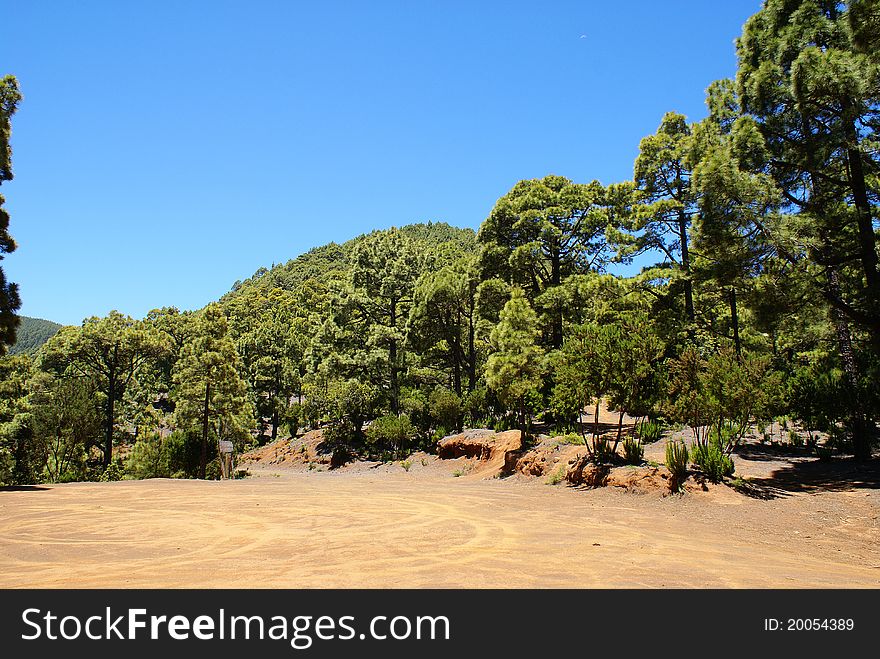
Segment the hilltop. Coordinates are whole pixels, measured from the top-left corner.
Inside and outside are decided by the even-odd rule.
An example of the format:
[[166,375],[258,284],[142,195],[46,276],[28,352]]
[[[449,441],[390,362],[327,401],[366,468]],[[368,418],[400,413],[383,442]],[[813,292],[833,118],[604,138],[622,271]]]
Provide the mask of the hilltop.
[[[247,279],[235,282],[230,292],[225,295],[223,299],[236,296],[250,288],[280,288],[286,290],[293,290],[310,280],[321,280],[331,276],[345,274],[349,268],[349,256],[357,245],[369,237],[389,231],[389,229],[373,231],[360,235],[341,244],[333,242],[312,249],[284,263],[268,268],[262,267]],[[444,222],[426,222],[405,225],[397,229],[409,238],[432,248],[437,248],[450,242],[465,251],[476,249],[476,233],[473,229],[455,227]]]
[[48,320],[24,316],[20,316],[20,322],[16,336],[16,342],[11,346],[8,351],[10,355],[35,352],[60,329],[62,325]]

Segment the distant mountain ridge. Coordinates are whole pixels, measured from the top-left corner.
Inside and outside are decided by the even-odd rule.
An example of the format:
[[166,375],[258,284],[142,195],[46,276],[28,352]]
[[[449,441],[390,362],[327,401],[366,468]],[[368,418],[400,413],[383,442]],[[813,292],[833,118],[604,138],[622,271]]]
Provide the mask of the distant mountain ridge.
[[12,355],[26,353],[32,353],[37,350],[53,336],[63,325],[48,320],[24,316],[20,316],[20,322],[16,336],[16,342],[9,349],[8,353]]

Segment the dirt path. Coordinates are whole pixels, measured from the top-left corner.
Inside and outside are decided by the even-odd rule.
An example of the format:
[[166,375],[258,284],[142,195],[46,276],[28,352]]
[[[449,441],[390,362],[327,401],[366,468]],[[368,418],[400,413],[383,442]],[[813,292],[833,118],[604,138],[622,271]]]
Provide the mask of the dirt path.
[[607,490],[586,491],[515,480],[471,481],[413,469],[413,473],[304,473],[264,470],[249,479],[229,482],[169,481],[67,484],[31,490],[0,491],[0,587],[781,587],[880,587],[880,536],[877,489],[794,495],[767,501],[751,499],[722,488],[706,494],[664,498]]

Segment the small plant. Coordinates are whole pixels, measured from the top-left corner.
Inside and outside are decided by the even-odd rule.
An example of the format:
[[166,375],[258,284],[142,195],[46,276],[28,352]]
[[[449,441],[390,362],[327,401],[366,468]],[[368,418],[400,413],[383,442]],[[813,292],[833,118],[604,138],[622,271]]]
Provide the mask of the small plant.
[[405,470],[403,471],[409,472],[409,471],[412,466],[412,462],[409,460],[405,460],[400,462],[400,466]]
[[582,436],[578,434],[574,433],[568,433],[558,438],[558,442],[561,446],[562,444],[569,445],[584,445],[584,440]]
[[638,465],[642,463],[644,456],[644,448],[638,438],[628,437],[624,439],[623,448],[624,459],[627,464],[632,465]]
[[566,465],[560,465],[556,471],[551,474],[548,478],[546,482],[547,485],[556,485],[563,481],[565,477],[566,471]]
[[316,468],[316,464],[313,462],[309,462],[308,466],[308,470],[311,471],[315,470]]
[[125,473],[121,460],[118,459],[110,463],[103,472],[100,477],[100,481],[107,482],[123,480]]
[[719,482],[725,477],[731,476],[734,471],[734,462],[724,451],[720,440],[713,438],[706,443],[695,444],[692,448],[691,459],[712,482]]
[[684,483],[687,477],[689,460],[689,453],[686,444],[682,441],[669,441],[666,446],[666,465],[671,474],[670,487],[671,491],[682,491]]
[[612,462],[616,456],[613,445],[601,437],[596,437],[591,442],[591,446],[588,447],[588,452],[592,461],[598,464],[608,464]]
[[658,441],[661,437],[665,429],[664,425],[660,421],[649,419],[643,419],[635,428],[635,434],[642,443],[652,443]]
[[423,458],[420,460],[421,466],[425,467],[428,466],[428,462],[426,458]]
[[800,434],[793,429],[789,430],[789,442],[791,446],[795,447],[799,447],[803,446],[804,442]]
[[454,471],[452,475],[457,478],[463,476],[466,472],[462,469],[458,469]]

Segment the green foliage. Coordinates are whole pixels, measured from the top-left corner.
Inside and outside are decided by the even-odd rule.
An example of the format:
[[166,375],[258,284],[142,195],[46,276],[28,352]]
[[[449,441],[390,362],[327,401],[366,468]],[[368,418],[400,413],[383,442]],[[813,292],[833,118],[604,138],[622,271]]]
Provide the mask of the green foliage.
[[689,461],[690,458],[687,446],[683,441],[671,440],[666,444],[665,455],[665,463],[670,472],[670,489],[673,491],[681,491],[687,478]]
[[206,478],[209,435],[230,440],[243,437],[252,426],[253,412],[247,397],[247,386],[240,376],[240,360],[228,331],[227,319],[218,305],[212,304],[205,308],[195,320],[191,337],[184,347],[173,373],[175,409],[174,420],[179,429],[195,432],[201,430],[202,444],[200,463],[200,477]]
[[495,349],[486,362],[486,379],[488,386],[497,393],[501,402],[518,413],[520,428],[526,431],[528,418],[527,395],[540,389],[544,369],[544,352],[536,343],[538,335],[537,318],[521,289],[515,288],[501,313],[498,325],[493,329],[490,340]]
[[635,436],[644,444],[659,441],[665,429],[665,425],[660,421],[655,419],[645,418],[637,423],[634,429]]
[[547,485],[557,485],[562,482],[565,478],[566,472],[566,465],[560,465],[548,478],[546,482]]
[[625,463],[632,465],[639,465],[643,462],[644,456],[644,449],[641,443],[637,438],[631,437],[625,437],[623,444],[623,455]]
[[35,442],[39,445],[44,456],[45,478],[51,482],[65,482],[85,479],[89,447],[100,444],[104,419],[101,408],[101,397],[94,380],[81,376],[55,377],[45,373],[38,373],[31,381],[29,425]]
[[[156,435],[140,439],[134,444],[125,464],[125,472],[134,479],[159,478],[194,478],[199,476],[200,468],[201,439],[199,433],[176,431],[164,437]],[[208,453],[208,459],[212,459],[216,454],[216,444],[213,443]]]
[[584,439],[581,435],[574,433],[568,433],[558,438],[558,443],[568,445],[584,445],[585,443]]
[[[17,79],[10,74],[0,78],[0,184],[13,178],[11,159],[12,151],[10,144],[11,130],[11,118],[15,113],[22,97]],[[0,268],[0,356],[4,355],[7,347],[15,342],[17,328],[19,320],[15,313],[20,306],[17,284],[7,281],[2,268]],[[3,205],[6,199],[0,193],[0,260],[16,249],[16,244],[9,232],[10,217]]]
[[691,427],[697,444],[706,444],[710,433],[726,434],[725,452],[729,454],[745,434],[753,420],[766,418],[781,400],[781,381],[778,374],[769,370],[769,361],[761,356],[744,355],[740,360],[732,349],[724,348],[706,359],[693,349],[688,349],[670,363],[670,401],[668,409],[671,418]]
[[443,387],[438,387],[430,394],[428,402],[430,415],[435,427],[451,430],[460,430],[461,426],[462,406],[462,399],[452,391]]
[[695,444],[692,448],[690,456],[691,461],[700,468],[707,478],[713,482],[720,482],[723,478],[732,476],[734,472],[734,465],[733,461],[726,451],[725,440],[717,435],[712,435],[705,444]]
[[368,384],[352,379],[343,381],[334,381],[328,386],[326,395],[329,423],[324,432],[325,442],[332,448],[342,454],[356,447],[364,441],[363,425],[372,415],[379,397],[377,389]]
[[406,415],[397,416],[389,414],[378,418],[367,428],[366,437],[368,445],[373,452],[388,451],[396,455],[403,455],[407,453],[416,435],[416,430]]
[[103,469],[98,480],[102,482],[110,482],[123,480],[125,476],[125,471],[121,459],[117,457],[110,465]]
[[588,453],[591,460],[596,464],[600,465],[613,463],[617,458],[617,454],[615,448],[616,444],[613,444],[603,437],[593,436],[588,443],[586,443]]
[[9,348],[9,354],[13,355],[25,353],[33,354],[60,329],[61,325],[50,321],[31,317],[20,316],[20,321],[16,333],[16,340]]
[[39,356],[38,362],[41,370],[55,378],[79,377],[90,380],[104,401],[103,419],[104,431],[103,443],[97,444],[101,449],[105,468],[111,464],[114,438],[117,431],[118,404],[149,363],[164,353],[168,347],[163,336],[154,328],[145,323],[113,311],[104,318],[93,317],[85,320],[81,328],[63,327],[46,343]]

